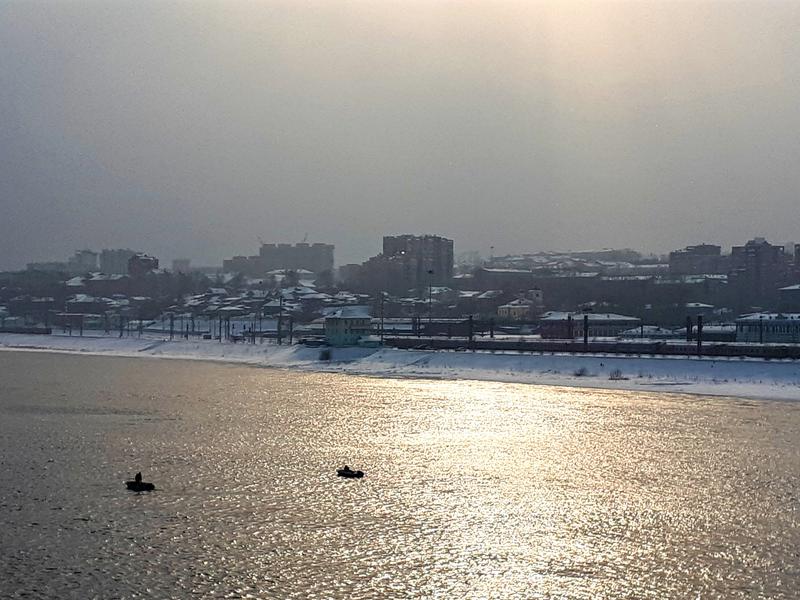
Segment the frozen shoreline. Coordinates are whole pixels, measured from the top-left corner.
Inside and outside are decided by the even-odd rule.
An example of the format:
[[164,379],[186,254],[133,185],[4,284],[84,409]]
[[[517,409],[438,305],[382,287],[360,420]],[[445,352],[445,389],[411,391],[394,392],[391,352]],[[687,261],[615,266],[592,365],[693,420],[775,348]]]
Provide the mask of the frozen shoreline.
[[[156,338],[130,338],[50,335],[0,334],[0,349],[9,350],[59,352],[128,357],[153,357],[238,363],[273,367],[374,376],[482,380],[543,385],[716,395],[762,399],[800,400],[800,361],[745,359],[704,359],[681,357],[624,357],[607,355],[534,354],[351,348],[331,348],[331,361],[320,361],[321,348],[286,346],[218,343],[213,341],[168,341]],[[623,379],[609,379],[616,370]]]

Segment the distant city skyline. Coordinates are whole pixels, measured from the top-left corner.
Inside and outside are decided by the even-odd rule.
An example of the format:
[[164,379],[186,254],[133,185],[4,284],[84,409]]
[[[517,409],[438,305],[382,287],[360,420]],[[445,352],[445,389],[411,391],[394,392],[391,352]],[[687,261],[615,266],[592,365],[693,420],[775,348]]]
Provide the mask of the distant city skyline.
[[800,127],[800,3],[547,1],[539,2],[216,2],[45,2],[12,0],[0,8],[0,269],[24,268],[25,262],[55,260],[82,248],[138,248],[164,259],[191,258],[194,264],[211,264],[258,247],[258,239],[295,244],[305,238],[336,245],[336,264],[359,262],[380,251],[382,235],[435,233],[455,240],[455,252],[503,253],[628,247],[661,254],[704,241],[729,247],[757,236],[782,244],[799,238]]
[[[644,256],[656,256],[666,259],[671,252],[700,244],[710,244],[720,246],[723,254],[730,254],[732,248],[750,240],[763,239],[776,246],[792,246],[787,249],[790,253],[794,246],[800,243],[792,240],[781,241],[764,236],[754,235],[734,242],[729,245],[721,244],[717,240],[707,239],[662,251],[650,251],[645,249],[627,246],[608,246],[592,248],[524,248],[513,251],[501,251],[497,248],[491,248],[484,251],[458,248],[458,240],[453,240],[455,249],[454,256],[456,260],[461,256],[477,253],[482,259],[499,258],[506,256],[552,252],[565,254],[606,250],[632,250]],[[211,258],[207,260],[201,260],[187,255],[162,257],[157,253],[133,244],[138,250],[158,257],[166,267],[174,261],[189,261],[192,268],[221,267],[233,257],[246,257],[258,254],[260,246],[264,243],[268,245],[295,245],[299,242],[275,242],[261,239],[254,247],[241,250],[228,257]],[[31,263],[68,262],[87,250],[100,254],[104,252],[131,251],[126,248],[98,248],[87,245],[82,247],[73,249],[61,256],[51,256],[41,260],[25,259],[21,265],[0,268],[0,270],[21,270]],[[333,246],[334,267],[350,264],[359,264],[382,252],[383,235],[378,241],[379,247],[371,255],[356,257],[351,260],[340,259],[338,245],[309,239],[306,244],[328,245]],[[435,232],[406,232],[399,235],[440,235]]]

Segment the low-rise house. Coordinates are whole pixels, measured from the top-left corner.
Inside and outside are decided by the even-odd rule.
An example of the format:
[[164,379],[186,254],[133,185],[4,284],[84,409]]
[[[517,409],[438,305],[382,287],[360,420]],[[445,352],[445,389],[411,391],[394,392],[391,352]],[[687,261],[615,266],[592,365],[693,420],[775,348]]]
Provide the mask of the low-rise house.
[[571,339],[584,336],[584,318],[588,318],[588,337],[615,337],[627,330],[637,327],[640,323],[640,319],[633,317],[611,313],[593,313],[549,311],[540,318],[540,330],[542,338],[561,339]]
[[535,305],[533,301],[525,298],[519,298],[502,305],[497,308],[497,316],[501,319],[516,321],[523,321],[530,320],[533,315]]
[[366,338],[372,335],[372,321],[367,308],[363,306],[344,306],[325,317],[325,337],[328,344],[336,347],[358,345],[361,338]]

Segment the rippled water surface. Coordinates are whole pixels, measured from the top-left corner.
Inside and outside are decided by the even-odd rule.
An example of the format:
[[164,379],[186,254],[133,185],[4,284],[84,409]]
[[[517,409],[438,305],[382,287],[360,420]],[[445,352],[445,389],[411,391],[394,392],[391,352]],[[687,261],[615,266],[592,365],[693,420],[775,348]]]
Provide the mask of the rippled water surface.
[[[0,352],[0,597],[66,598],[201,597],[326,598],[464,597],[479,598],[795,598],[800,585],[798,497],[800,411],[797,404],[473,382],[374,379],[193,362]],[[125,491],[123,481],[139,470],[159,487],[155,493],[139,495]],[[364,480],[341,480],[334,473],[343,462],[367,472]]]

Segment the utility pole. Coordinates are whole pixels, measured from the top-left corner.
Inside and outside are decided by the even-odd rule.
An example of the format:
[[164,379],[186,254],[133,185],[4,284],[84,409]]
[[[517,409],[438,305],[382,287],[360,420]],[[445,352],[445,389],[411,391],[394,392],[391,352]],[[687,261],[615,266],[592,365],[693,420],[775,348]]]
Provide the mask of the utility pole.
[[282,345],[282,324],[284,297],[281,295],[279,302],[279,310],[277,328],[277,341],[278,345]]
[[380,339],[381,345],[383,345],[384,339],[384,310],[385,292],[381,290],[380,295]]
[[702,356],[702,336],[703,320],[702,315],[698,315],[697,320],[697,352],[698,356]]
[[[430,329],[430,325],[432,321],[432,279],[434,272],[431,268],[427,271],[428,275],[428,293],[429,291],[428,298],[428,307],[429,309],[428,313],[428,317],[429,329]],[[429,335],[432,335],[430,330]]]
[[583,335],[584,351],[588,351],[589,326],[589,315],[584,313],[583,318],[583,329],[584,327]]

